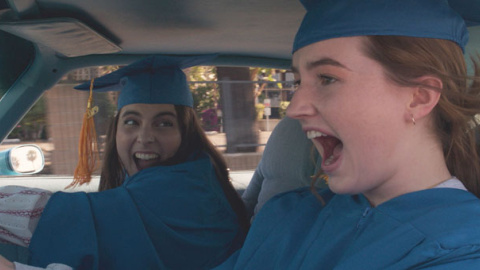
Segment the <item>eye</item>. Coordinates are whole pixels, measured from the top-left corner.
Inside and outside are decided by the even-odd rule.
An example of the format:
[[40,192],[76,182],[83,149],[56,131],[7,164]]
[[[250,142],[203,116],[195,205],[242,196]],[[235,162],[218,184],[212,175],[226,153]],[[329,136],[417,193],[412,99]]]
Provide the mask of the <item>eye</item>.
[[300,86],[301,81],[300,80],[296,80],[293,82],[293,86],[294,90],[297,90]]
[[334,83],[338,81],[336,78],[330,76],[324,75],[319,75],[318,78],[320,79],[321,85],[326,86]]
[[174,125],[172,121],[164,120],[162,121],[158,121],[160,122],[155,123],[155,126],[160,127],[173,127]]
[[138,125],[138,122],[132,119],[127,119],[123,121],[124,125],[130,126],[134,125]]

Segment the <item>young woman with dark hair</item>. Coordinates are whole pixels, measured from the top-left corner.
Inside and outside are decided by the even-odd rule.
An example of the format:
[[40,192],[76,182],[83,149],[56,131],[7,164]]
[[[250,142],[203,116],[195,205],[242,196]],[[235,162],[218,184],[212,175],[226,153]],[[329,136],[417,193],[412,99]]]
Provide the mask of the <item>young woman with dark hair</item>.
[[[31,238],[29,264],[42,267],[57,263],[77,269],[209,269],[219,264],[241,246],[249,226],[244,205],[229,180],[226,163],[205,135],[193,110],[193,100],[184,74],[181,69],[198,63],[204,58],[149,57],[95,80],[93,91],[114,90],[119,91],[118,112],[109,130],[102,171],[99,192],[55,193],[49,198]],[[77,89],[90,88],[88,84]],[[18,263],[16,267],[29,267]]]

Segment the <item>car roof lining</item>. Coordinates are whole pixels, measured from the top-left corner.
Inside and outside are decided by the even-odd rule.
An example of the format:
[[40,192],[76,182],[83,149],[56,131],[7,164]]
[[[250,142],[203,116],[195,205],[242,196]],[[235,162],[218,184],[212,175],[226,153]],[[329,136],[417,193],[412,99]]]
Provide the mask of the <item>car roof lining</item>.
[[141,6],[135,1],[104,0],[100,1],[86,0],[81,1],[71,0],[48,0],[26,1],[9,0],[20,20],[33,19],[71,18],[78,20],[121,48],[123,54],[155,54],[160,52],[166,54],[203,54],[216,53],[289,59],[291,55],[291,43],[305,11],[299,2],[290,0],[246,1],[236,1],[234,5],[229,1],[206,0],[202,1],[189,0],[177,1],[143,1]]
[[75,19],[69,18],[54,18],[50,19],[28,20],[0,22],[0,29],[33,42],[38,43],[53,49],[60,55],[66,57],[75,57],[94,54],[107,54],[120,52],[121,48],[116,45],[81,22]]

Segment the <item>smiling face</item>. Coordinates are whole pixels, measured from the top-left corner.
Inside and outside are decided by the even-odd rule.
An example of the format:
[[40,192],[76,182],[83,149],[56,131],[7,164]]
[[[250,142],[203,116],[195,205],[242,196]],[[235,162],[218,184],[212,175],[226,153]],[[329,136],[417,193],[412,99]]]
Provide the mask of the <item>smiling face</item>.
[[401,174],[399,170],[406,159],[411,159],[407,150],[408,139],[404,138],[406,126],[410,124],[404,120],[410,92],[388,81],[380,64],[366,57],[363,51],[364,37],[349,37],[332,39],[315,43],[300,49],[293,56],[293,69],[298,87],[287,111],[287,115],[300,121],[303,129],[322,155],[322,168],[329,176],[329,186],[334,192],[351,194],[385,192],[401,182]]
[[116,132],[116,142],[118,154],[125,169],[130,176],[143,169],[160,165],[165,161],[175,155],[181,143],[181,136],[180,129],[175,108],[173,104],[131,104],[125,106],[121,109]]

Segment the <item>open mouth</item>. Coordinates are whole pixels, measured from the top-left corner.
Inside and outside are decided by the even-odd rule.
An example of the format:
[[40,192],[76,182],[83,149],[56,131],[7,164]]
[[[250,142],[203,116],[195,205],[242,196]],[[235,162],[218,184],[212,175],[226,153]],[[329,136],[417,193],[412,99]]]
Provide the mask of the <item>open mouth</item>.
[[134,160],[137,167],[138,171],[140,171],[147,168],[156,166],[160,165],[161,161],[161,158],[159,154],[153,153],[138,153],[138,152],[134,154]]
[[307,136],[308,138],[317,142],[321,145],[323,149],[323,153],[321,153],[322,157],[322,167],[326,169],[334,165],[339,159],[341,155],[341,152],[343,148],[343,143],[337,138],[333,136],[328,135],[318,131],[308,131]]

